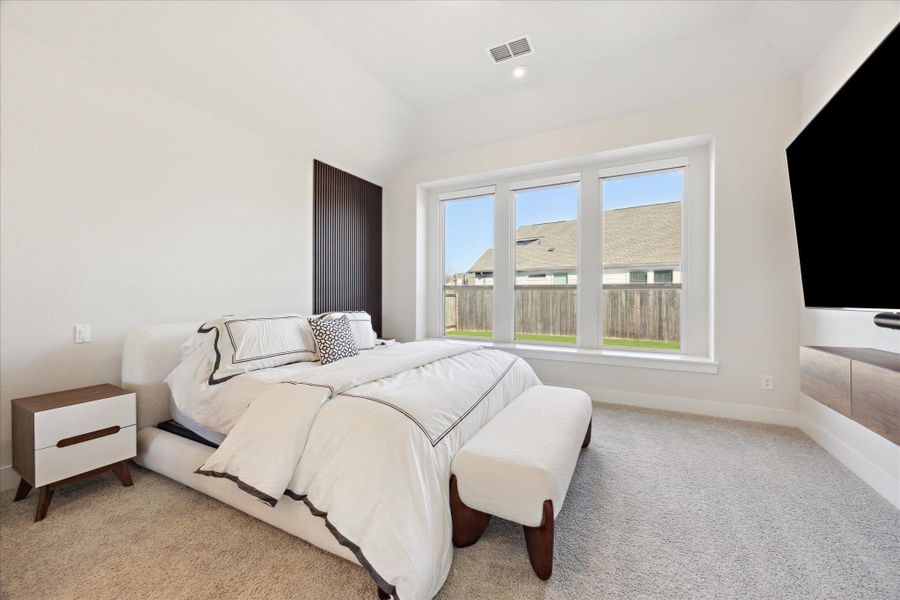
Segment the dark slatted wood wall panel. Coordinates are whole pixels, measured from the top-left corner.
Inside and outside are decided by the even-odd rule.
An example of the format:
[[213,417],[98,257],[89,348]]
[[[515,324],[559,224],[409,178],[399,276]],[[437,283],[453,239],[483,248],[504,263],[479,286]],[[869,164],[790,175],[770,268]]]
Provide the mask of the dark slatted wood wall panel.
[[374,184],[319,161],[314,161],[314,311],[364,310],[371,314],[375,331],[381,336],[382,297],[381,290],[382,262],[382,188]]

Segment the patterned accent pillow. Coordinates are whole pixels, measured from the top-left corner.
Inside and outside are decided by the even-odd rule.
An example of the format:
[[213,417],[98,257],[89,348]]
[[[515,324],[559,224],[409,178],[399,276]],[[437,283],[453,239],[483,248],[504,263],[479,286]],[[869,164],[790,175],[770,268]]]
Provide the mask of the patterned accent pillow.
[[321,364],[325,365],[339,360],[357,355],[358,351],[348,317],[343,315],[338,318],[318,318],[309,320],[309,324],[316,342],[321,358]]

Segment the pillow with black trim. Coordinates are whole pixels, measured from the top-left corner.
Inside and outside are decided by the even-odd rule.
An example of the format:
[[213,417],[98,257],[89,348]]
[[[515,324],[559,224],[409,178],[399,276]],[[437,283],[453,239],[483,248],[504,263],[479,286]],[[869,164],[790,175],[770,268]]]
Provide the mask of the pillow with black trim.
[[345,315],[335,318],[329,315],[323,315],[322,317],[309,319],[309,325],[315,340],[322,366],[339,360],[357,355],[358,351],[348,317]]
[[306,317],[294,314],[284,314],[275,316],[245,317],[228,316],[204,323],[197,332],[214,336],[210,357],[213,367],[208,380],[210,385],[215,385],[247,372],[301,362],[310,362],[318,360],[313,335]]

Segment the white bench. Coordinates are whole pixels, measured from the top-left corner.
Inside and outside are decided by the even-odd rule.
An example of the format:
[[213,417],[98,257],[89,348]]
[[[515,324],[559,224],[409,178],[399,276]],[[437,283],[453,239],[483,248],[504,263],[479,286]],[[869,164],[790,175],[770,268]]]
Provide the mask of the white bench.
[[492,516],[497,516],[523,525],[531,564],[537,576],[546,581],[552,573],[554,521],[561,508],[581,449],[590,443],[592,406],[589,397],[580,390],[540,385],[530,388],[521,394],[477,433],[457,454],[451,466],[450,497],[454,544],[459,547],[470,546],[480,538]]

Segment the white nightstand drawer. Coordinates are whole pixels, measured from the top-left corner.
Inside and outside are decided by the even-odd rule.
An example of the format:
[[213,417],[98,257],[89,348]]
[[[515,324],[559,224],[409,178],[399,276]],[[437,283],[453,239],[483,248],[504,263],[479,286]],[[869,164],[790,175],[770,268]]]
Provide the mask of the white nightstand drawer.
[[91,470],[134,457],[136,453],[136,427],[133,425],[120,429],[117,433],[62,447],[52,446],[35,451],[35,487],[41,486],[84,473]]
[[63,439],[113,426],[126,427],[136,425],[136,407],[135,394],[130,393],[123,395],[70,405],[34,413],[34,447],[38,450],[54,446]]

